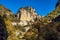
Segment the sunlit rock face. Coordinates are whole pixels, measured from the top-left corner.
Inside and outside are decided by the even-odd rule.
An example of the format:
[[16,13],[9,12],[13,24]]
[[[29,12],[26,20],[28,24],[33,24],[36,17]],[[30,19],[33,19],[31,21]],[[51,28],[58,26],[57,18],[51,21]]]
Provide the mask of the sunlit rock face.
[[16,22],[12,22],[12,25],[17,25],[17,23]]
[[37,16],[37,15],[35,11],[32,7],[27,7],[19,9],[19,12],[17,14],[17,18],[18,18],[22,21],[29,21],[27,22],[31,21],[35,21],[34,20]]
[[24,26],[28,24],[27,21],[22,21],[17,24],[23,26]]
[[11,17],[9,16],[13,14],[12,13],[11,10],[8,9],[1,5],[0,6],[0,15],[4,17]]
[[24,27],[26,33],[30,28],[29,25],[28,27]]

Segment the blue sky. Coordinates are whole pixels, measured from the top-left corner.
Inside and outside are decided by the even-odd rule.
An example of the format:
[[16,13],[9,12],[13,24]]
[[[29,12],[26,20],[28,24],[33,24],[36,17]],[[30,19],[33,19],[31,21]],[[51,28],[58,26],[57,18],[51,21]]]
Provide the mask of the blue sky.
[[40,15],[45,16],[49,13],[53,11],[55,8],[56,2],[59,0],[0,0],[0,4],[1,4],[12,11],[13,13],[17,13],[18,9],[22,7],[29,6],[33,7],[34,9],[35,7],[36,12]]

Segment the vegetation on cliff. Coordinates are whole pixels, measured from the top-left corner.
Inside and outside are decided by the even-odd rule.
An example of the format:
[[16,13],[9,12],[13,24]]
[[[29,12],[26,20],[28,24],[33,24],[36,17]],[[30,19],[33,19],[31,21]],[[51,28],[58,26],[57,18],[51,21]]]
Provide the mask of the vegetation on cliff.
[[[20,9],[20,8],[17,14],[12,14],[12,12],[10,10],[2,6],[2,5],[0,5],[0,15],[1,17],[0,17],[0,30],[2,26],[4,30],[3,30],[4,32],[2,32],[2,35],[3,33],[5,34],[6,37],[5,38],[6,38],[6,40],[60,40],[59,36],[60,37],[60,5],[59,5],[55,8],[55,10],[54,10],[46,16],[44,17],[37,15],[36,12],[32,7],[25,7]],[[6,33],[4,33],[4,32],[7,32],[7,36]],[[3,21],[1,21],[2,19]],[[1,26],[1,24],[3,25]],[[30,18],[28,19],[28,18]],[[3,37],[1,36],[1,37]],[[32,14],[33,14],[33,15]],[[21,19],[20,19],[21,18]],[[5,29],[4,28],[5,28]],[[6,31],[5,31],[6,30]],[[0,31],[1,32],[1,31]],[[3,39],[4,39],[4,38]]]

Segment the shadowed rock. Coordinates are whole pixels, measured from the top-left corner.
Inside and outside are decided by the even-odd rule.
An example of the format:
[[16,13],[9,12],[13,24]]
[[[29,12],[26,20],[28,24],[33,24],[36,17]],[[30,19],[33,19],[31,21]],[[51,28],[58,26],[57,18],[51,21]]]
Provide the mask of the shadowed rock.
[[4,20],[0,15],[0,40],[7,40],[7,34],[6,27],[4,21]]
[[59,23],[60,19],[60,15],[51,21],[56,22],[58,21]]

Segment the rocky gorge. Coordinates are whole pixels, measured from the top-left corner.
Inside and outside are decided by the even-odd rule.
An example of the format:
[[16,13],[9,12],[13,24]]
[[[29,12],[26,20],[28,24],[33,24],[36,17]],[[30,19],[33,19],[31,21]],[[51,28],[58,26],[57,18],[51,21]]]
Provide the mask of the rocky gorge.
[[20,8],[16,14],[13,14],[12,11],[1,5],[0,6],[0,40],[60,40],[60,0],[59,0],[56,5],[56,6],[55,10],[54,10],[48,14],[49,15],[42,17],[44,16],[38,15],[38,14],[35,10],[35,9],[29,6],[21,8]]

